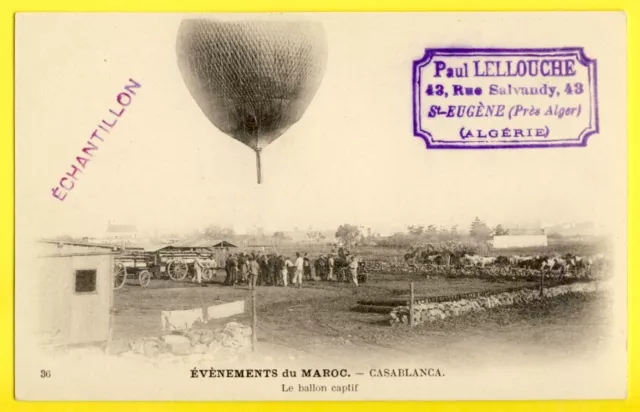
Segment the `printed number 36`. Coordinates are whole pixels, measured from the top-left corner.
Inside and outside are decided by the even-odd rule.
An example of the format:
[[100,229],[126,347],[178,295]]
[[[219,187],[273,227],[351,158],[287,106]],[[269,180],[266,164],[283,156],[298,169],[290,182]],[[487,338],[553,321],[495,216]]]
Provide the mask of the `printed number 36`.
[[49,378],[51,377],[51,373],[50,370],[41,370],[41,374],[40,377],[43,378]]

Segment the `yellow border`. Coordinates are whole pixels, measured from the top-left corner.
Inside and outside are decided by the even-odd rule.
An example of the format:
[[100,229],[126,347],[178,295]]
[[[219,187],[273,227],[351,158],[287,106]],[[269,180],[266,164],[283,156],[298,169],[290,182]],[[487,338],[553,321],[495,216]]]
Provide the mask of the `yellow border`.
[[[370,412],[388,409],[405,412],[426,409],[433,411],[485,411],[506,410],[529,411],[591,411],[640,410],[638,368],[634,351],[638,337],[638,329],[631,326],[640,321],[637,315],[640,290],[633,275],[638,273],[638,257],[631,252],[640,250],[638,242],[638,220],[630,213],[629,220],[629,395],[628,401],[508,402],[330,402],[260,403],[164,403],[142,402],[132,403],[46,402],[16,402],[13,398],[13,297],[13,228],[14,161],[13,118],[13,31],[14,13],[18,11],[92,11],[183,12],[282,11],[573,11],[623,10],[627,13],[628,35],[628,119],[629,137],[629,211],[640,210],[637,190],[638,166],[631,159],[639,157],[638,128],[639,95],[637,78],[640,74],[638,55],[640,7],[637,1],[610,1],[580,0],[564,1],[561,8],[557,0],[504,0],[487,2],[459,1],[452,5],[450,1],[430,2],[422,0],[355,0],[347,1],[341,0],[298,2],[292,0],[216,2],[209,0],[156,1],[148,0],[136,5],[130,0],[89,1],[75,0],[59,0],[55,2],[4,0],[0,6],[1,13],[0,28],[3,43],[0,48],[2,76],[0,91],[1,106],[4,117],[0,123],[1,136],[0,143],[0,166],[2,206],[0,238],[0,337],[0,411],[32,411],[39,410],[67,412],[80,410],[107,411],[120,408],[139,412],[187,410],[193,411],[230,410],[237,412],[260,410],[278,412],[291,410],[326,411],[329,407],[333,410]],[[607,376],[594,376],[594,379],[606,380]]]

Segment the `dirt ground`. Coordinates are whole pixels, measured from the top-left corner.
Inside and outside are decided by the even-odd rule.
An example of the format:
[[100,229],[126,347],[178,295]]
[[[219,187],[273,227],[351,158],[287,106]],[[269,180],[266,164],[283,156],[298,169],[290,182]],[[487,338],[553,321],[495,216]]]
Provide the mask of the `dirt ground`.
[[[415,282],[416,294],[431,296],[510,288],[516,286],[526,286],[526,282],[493,282],[477,279],[456,279],[412,277],[389,274],[371,274],[368,282],[360,286],[356,292],[349,284],[309,281],[301,288],[259,287],[257,291],[258,346],[261,353],[278,358],[313,359],[324,362],[338,360],[355,365],[370,363],[380,359],[390,362],[410,358],[412,362],[436,360],[444,366],[495,364],[496,356],[505,361],[533,362],[541,358],[588,356],[605,344],[610,300],[605,294],[570,295],[526,305],[518,305],[452,318],[411,329],[403,325],[390,326],[387,315],[351,311],[358,299],[409,297],[409,281]],[[250,289],[243,287],[228,287],[215,283],[200,287],[188,283],[154,280],[148,289],[128,285],[116,292],[116,313],[114,338],[123,350],[132,338],[161,335],[160,310],[189,309],[242,299],[247,299],[246,314],[207,324],[206,328],[216,328],[233,319],[251,325]]]

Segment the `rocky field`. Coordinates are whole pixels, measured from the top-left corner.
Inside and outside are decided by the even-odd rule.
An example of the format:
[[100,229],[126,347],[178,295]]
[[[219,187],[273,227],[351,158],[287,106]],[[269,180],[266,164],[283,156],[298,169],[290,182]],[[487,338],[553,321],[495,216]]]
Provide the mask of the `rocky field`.
[[[306,282],[302,288],[262,287],[257,290],[258,336],[257,354],[264,359],[333,361],[369,364],[377,360],[427,359],[454,365],[461,361],[482,363],[498,356],[554,356],[569,350],[573,353],[586,353],[606,342],[610,296],[606,291],[583,291],[559,286],[564,293],[557,293],[551,284],[547,285],[545,299],[537,299],[539,282],[520,278],[456,278],[387,272],[370,274],[369,281],[355,290],[348,283]],[[215,283],[202,287],[185,284],[168,283],[145,289],[129,285],[116,293],[115,343],[114,352],[120,357],[172,360],[232,358],[236,356],[257,356],[247,349],[251,320],[250,291],[243,287],[225,287]],[[166,338],[161,330],[160,311],[192,308],[241,299],[248,300],[245,314],[200,325],[191,334]],[[354,311],[358,301],[388,299],[406,301],[409,297],[409,282],[413,282],[416,295],[425,299],[419,309],[420,327],[410,328],[402,323],[409,313],[406,307],[396,308],[394,319],[391,313],[363,313]],[[448,302],[429,302],[429,297],[483,294],[482,299]],[[231,321],[233,326],[234,334],[226,327]],[[513,292],[525,288],[530,292]]]

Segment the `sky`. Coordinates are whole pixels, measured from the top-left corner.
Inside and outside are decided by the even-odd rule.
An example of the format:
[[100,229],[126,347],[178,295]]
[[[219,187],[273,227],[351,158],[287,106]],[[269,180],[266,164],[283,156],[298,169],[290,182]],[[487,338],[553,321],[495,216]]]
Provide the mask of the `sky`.
[[[175,40],[181,15],[18,15],[16,34],[16,211],[18,232],[36,236],[70,235],[91,237],[105,233],[108,221],[137,225],[143,231],[188,232],[214,223],[241,232],[256,225],[270,231],[300,228],[334,229],[342,223],[358,224],[387,234],[412,224],[468,227],[475,215],[495,226],[499,223],[540,221],[546,223],[589,220],[610,228],[625,219],[626,181],[625,77],[618,69],[624,65],[624,41],[608,42],[593,32],[591,24],[572,25],[573,31],[564,31],[567,16],[522,20],[517,16],[404,15],[311,16],[324,23],[329,51],[326,71],[318,92],[302,119],[263,151],[264,184],[256,185],[255,152],[216,129],[201,111],[185,87],[176,63]],[[411,62],[421,57],[425,48],[458,45],[517,47],[557,46],[558,38],[566,45],[582,45],[590,56],[598,56],[600,134],[591,137],[587,148],[465,151],[426,149],[421,139],[412,135]],[[117,107],[116,97],[133,78],[142,86],[63,202],[50,195],[101,120],[113,118],[108,111]]]

